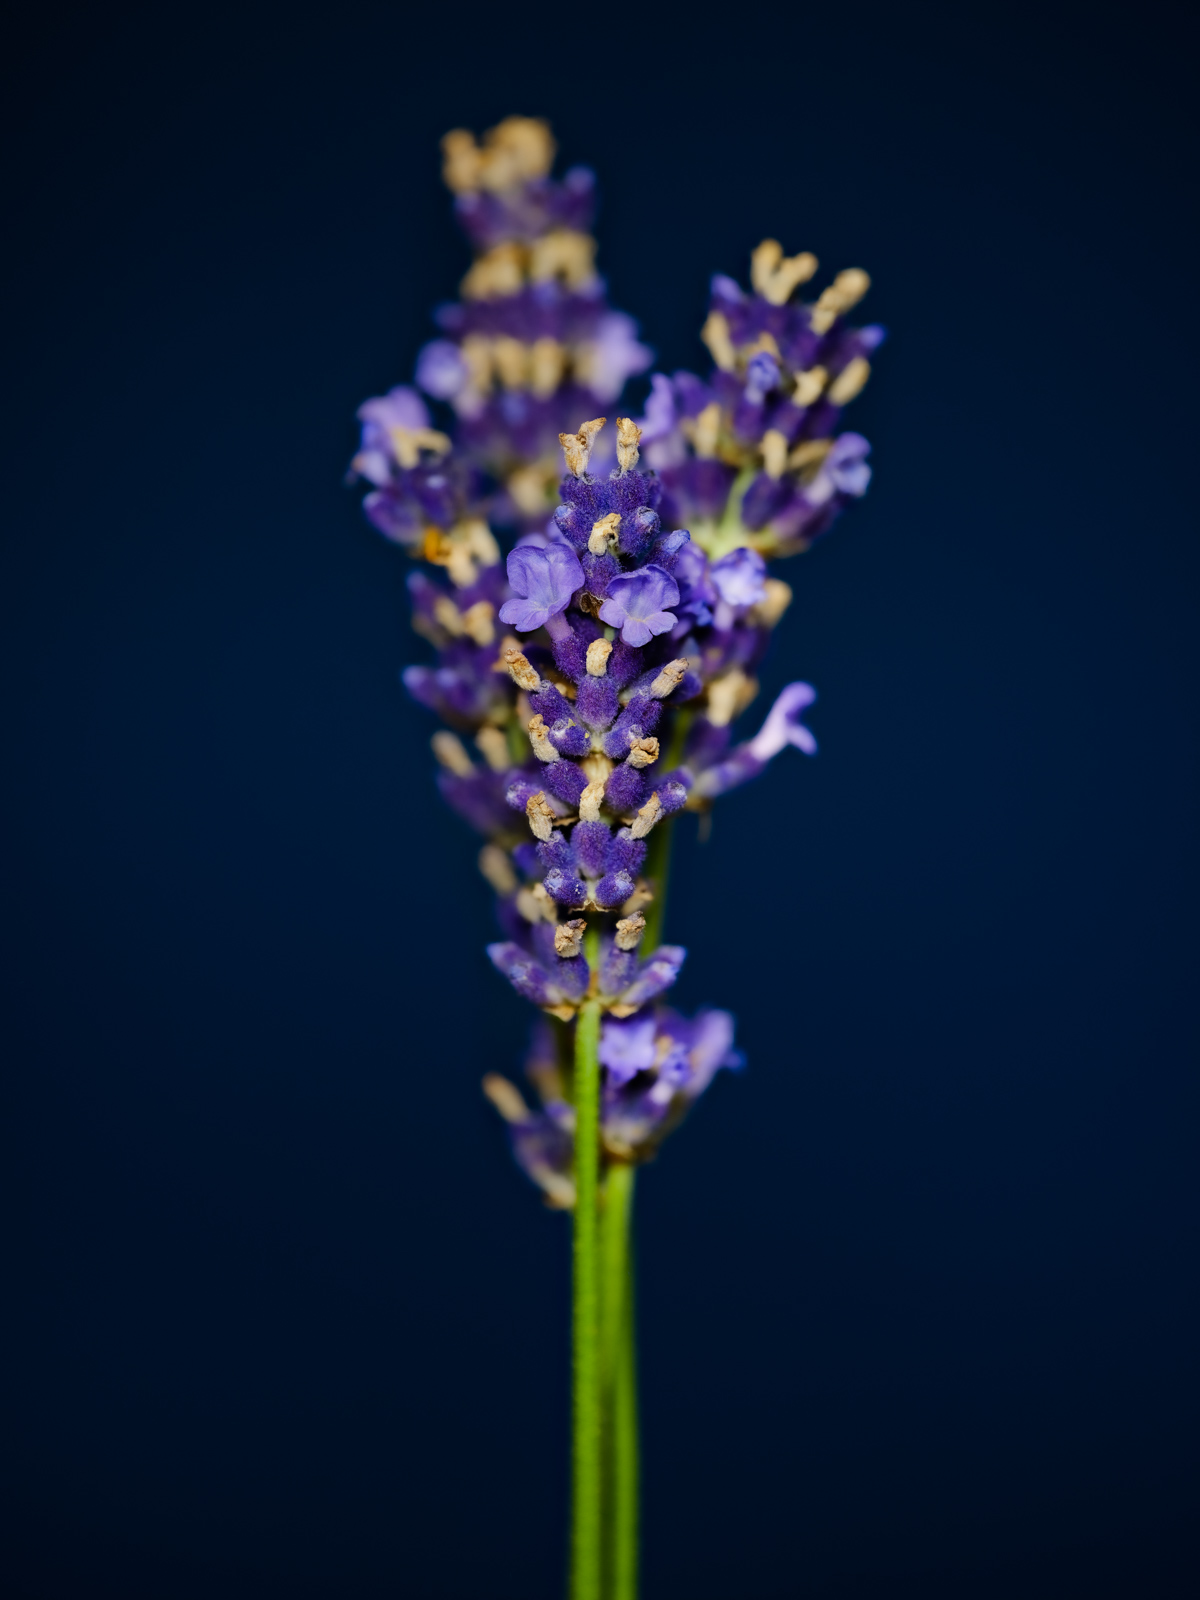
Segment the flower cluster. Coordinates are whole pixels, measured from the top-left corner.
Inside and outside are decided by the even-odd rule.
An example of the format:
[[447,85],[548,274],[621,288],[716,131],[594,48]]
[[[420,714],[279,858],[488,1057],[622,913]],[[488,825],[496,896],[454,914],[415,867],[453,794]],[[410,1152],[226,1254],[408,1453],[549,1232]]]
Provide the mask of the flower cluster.
[[493,502],[493,519],[505,524],[541,525],[550,511],[560,470],[556,437],[569,421],[616,402],[629,377],[648,368],[653,353],[638,341],[634,320],[612,309],[594,263],[596,244],[590,233],[595,207],[595,176],[585,167],[572,168],[559,182],[549,176],[556,149],[548,128],[540,121],[511,116],[490,132],[480,146],[466,130],[451,131],[443,141],[444,175],[476,259],[460,285],[462,299],[436,312],[442,336],[421,349],[415,379],[423,392],[454,407],[459,446],[493,475],[502,489]]
[[[665,1007],[656,1007],[626,1021],[606,1020],[601,1031],[599,1053],[605,1072],[601,1109],[602,1144],[609,1158],[625,1161],[645,1159],[679,1121],[721,1067],[740,1069],[744,1058],[733,1047],[733,1018],[725,1011],[703,1010],[690,1020]],[[484,1078],[484,1090],[509,1125],[515,1157],[530,1178],[543,1189],[548,1205],[568,1210],[574,1203],[573,1159],[574,1109],[568,1098],[569,1066],[562,1059],[561,1033],[548,1023],[537,1026],[525,1069],[542,1102],[540,1109],[531,1110],[515,1086],[495,1073]]]
[[[646,1160],[720,1067],[738,1064],[728,1014],[709,1010],[688,1021],[660,1005],[685,960],[682,946],[657,944],[668,823],[755,776],[789,744],[811,755],[816,743],[800,717],[816,696],[807,683],[789,684],[752,737],[736,742],[732,725],[757,694],[756,671],[792,591],[767,569],[766,556],[805,547],[868,481],[865,440],[836,430],[840,409],[862,385],[880,330],[846,328],[842,316],[866,289],[865,273],[842,273],[812,306],[790,299],[816,262],[761,245],[753,258],[753,296],[718,277],[705,336],[718,366],[710,378],[654,376],[645,418],[577,421],[648,360],[627,320],[608,366],[594,353],[613,317],[592,267],[590,173],[550,179],[553,145],[543,124],[511,117],[479,143],[463,132],[446,136],[446,176],[478,258],[463,284],[464,302],[438,313],[445,337],[421,351],[417,383],[455,408],[454,438],[434,428],[424,399],[406,386],[364,403],[355,472],[371,484],[363,506],[375,527],[429,564],[409,575],[414,627],[434,648],[435,660],[404,671],[406,689],[447,724],[433,739],[442,796],[486,840],[479,857],[504,937],[487,948],[492,963],[544,1016],[527,1070],[543,1104],[532,1112],[513,1086],[492,1075],[485,1087],[510,1125],[517,1159],[555,1206],[573,1203],[569,1032],[584,1000],[602,1009],[602,1145],[608,1161]],[[491,526],[507,522],[523,530],[504,562]]]
[[869,276],[859,269],[842,270],[811,304],[792,298],[794,291],[816,273],[818,261],[808,252],[785,258],[778,241],[767,239],[752,253],[750,294],[724,274],[713,277],[709,316],[701,333],[716,365],[707,380],[687,372],[654,376],[642,426],[647,462],[660,473],[664,487],[663,514],[669,525],[688,525],[693,537],[715,556],[743,546],[778,556],[801,551],[826,531],[848,500],[862,496],[870,480],[869,444],[859,433],[837,432],[843,407],[860,393],[870,374],[870,357],[885,335],[879,326],[850,327],[843,319],[869,289]]

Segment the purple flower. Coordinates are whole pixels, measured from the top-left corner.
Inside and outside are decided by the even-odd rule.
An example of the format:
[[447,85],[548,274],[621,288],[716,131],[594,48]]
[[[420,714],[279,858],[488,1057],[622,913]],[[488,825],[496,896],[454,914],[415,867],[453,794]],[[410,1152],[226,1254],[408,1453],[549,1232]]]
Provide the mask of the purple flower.
[[775,358],[766,351],[760,351],[751,357],[747,365],[745,398],[753,404],[760,404],[771,390],[778,386],[780,379],[779,365]]
[[651,392],[645,403],[645,415],[638,421],[642,431],[641,446],[644,447],[674,432],[677,426],[674,392],[671,380],[664,374],[656,373],[651,376]]
[[808,683],[796,682],[786,686],[778,696],[758,734],[749,742],[747,748],[754,757],[765,763],[790,744],[811,755],[816,753],[817,743],[809,729],[798,721],[800,712],[816,700],[816,691]]
[[419,387],[436,399],[453,400],[466,383],[468,375],[466,364],[456,344],[446,340],[435,340],[423,347],[418,356],[415,378]]
[[620,628],[624,644],[642,648],[652,637],[671,631],[679,620],[668,608],[680,602],[679,588],[672,576],[659,566],[652,564],[634,572],[619,574],[609,581],[606,600],[599,612],[600,619],[611,626]]
[[605,405],[617,400],[629,377],[645,370],[653,358],[653,352],[636,339],[637,325],[630,316],[616,312],[609,312],[599,318],[593,338],[580,346],[576,359],[577,370],[584,385]]
[[628,1083],[638,1072],[648,1070],[654,1065],[656,1053],[656,1025],[654,1017],[623,1022],[608,1018],[603,1025],[598,1053],[600,1062],[608,1069],[610,1081],[616,1084]]
[[804,494],[811,505],[822,505],[839,493],[857,498],[865,493],[872,475],[872,470],[865,459],[872,448],[864,436],[854,432],[847,432],[837,437],[812,483],[807,486]]
[[761,554],[749,548],[741,547],[729,553],[711,566],[710,576],[723,602],[732,607],[746,607],[759,603],[765,596],[766,563]]
[[[729,1012],[713,1009],[700,1011],[691,1022],[670,1012],[664,1013],[665,1031],[687,1049],[688,1074],[680,1083],[690,1098],[694,1098],[708,1086],[717,1070],[724,1068],[738,1070],[744,1066],[744,1056],[733,1048],[734,1018]],[[659,1069],[660,1077],[667,1075],[665,1062]]]
[[427,408],[415,390],[408,386],[397,386],[384,395],[368,399],[358,408],[357,417],[363,423],[360,448],[351,464],[351,470],[378,487],[389,483],[394,457],[393,428],[414,432],[428,430],[430,420]]
[[507,560],[507,574],[516,597],[505,602],[499,613],[500,620],[521,632],[531,632],[565,610],[573,594],[584,584],[584,574],[574,551],[564,544],[551,544],[542,549],[528,545],[519,546],[510,553]]

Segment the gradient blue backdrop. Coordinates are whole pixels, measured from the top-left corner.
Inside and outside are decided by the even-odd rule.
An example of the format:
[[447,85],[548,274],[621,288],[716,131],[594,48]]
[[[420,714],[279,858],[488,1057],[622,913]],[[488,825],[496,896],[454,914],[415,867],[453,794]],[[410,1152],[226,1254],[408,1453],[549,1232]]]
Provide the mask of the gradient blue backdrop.
[[750,8],[424,8],[349,2],[335,7],[48,6],[9,29],[6,74],[3,684],[5,706],[5,1535],[0,1588],[43,1599],[550,1600],[561,1587],[566,1455],[566,1232],[512,1168],[477,1078],[516,1066],[529,1015],[484,963],[489,904],[467,832],[434,802],[426,716],[403,699],[396,670],[423,650],[407,631],[404,558],[367,529],[343,480],[358,400],[402,379],[466,263],[437,174],[439,134],[518,111],[552,117],[565,161],[593,162],[602,182],[601,267],[667,368],[695,363],[709,273],[743,273],[764,233],[874,274],[869,311],[893,330],[854,418],[875,443],[876,485],[822,547],[787,570],[798,597],[777,641],[765,687],[802,675],[819,686],[817,761],[791,754],[720,808],[706,847],[685,822],[668,933],[694,948],[678,997],[734,1009],[751,1070],[721,1083],[640,1184],[648,1600],[1173,1596],[1197,1593],[1196,1001],[1195,12],[1176,4]]

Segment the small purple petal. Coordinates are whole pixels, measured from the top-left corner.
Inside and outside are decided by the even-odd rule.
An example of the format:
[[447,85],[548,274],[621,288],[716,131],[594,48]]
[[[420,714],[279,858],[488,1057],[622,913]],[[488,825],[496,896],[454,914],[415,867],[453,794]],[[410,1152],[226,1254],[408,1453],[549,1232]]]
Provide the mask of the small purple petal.
[[816,741],[809,729],[798,721],[800,712],[815,701],[816,693],[810,684],[797,682],[785,687],[778,696],[758,734],[748,742],[747,749],[759,761],[769,761],[790,743],[808,754],[815,754],[817,747]]
[[759,603],[765,596],[766,561],[758,551],[743,547],[734,550],[713,565],[710,570],[711,579],[723,601],[733,607],[748,607]]
[[418,355],[415,378],[419,387],[435,399],[452,400],[467,383],[468,369],[457,345],[445,340],[435,340],[425,346]]
[[611,626],[621,628],[623,642],[634,647],[644,646],[655,635],[670,632],[679,620],[668,608],[679,603],[679,590],[674,578],[661,567],[651,564],[634,572],[619,574],[609,581],[606,600],[599,612],[600,619]]
[[533,631],[566,609],[574,592],[582,586],[584,580],[582,568],[573,550],[562,544],[550,544],[544,548],[528,545],[517,546],[507,557],[507,574],[516,597],[505,602],[499,611],[500,620],[522,632]]
[[598,1053],[599,1060],[608,1069],[610,1080],[618,1084],[628,1083],[639,1071],[649,1070],[654,1064],[656,1052],[656,1023],[654,1017],[626,1021],[606,1020],[602,1029]]

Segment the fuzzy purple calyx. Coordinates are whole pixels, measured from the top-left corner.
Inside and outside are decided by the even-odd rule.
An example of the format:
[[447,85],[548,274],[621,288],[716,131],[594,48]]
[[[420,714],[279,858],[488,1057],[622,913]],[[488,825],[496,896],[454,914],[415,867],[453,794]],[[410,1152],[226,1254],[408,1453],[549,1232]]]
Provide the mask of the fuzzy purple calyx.
[[500,606],[499,619],[519,632],[534,631],[565,610],[575,592],[583,586],[584,576],[578,559],[572,550],[561,544],[550,544],[544,548],[528,545],[517,546],[507,557],[507,574],[516,596]]
[[651,564],[636,571],[618,575],[609,581],[606,600],[599,612],[600,620],[621,630],[621,637],[626,644],[636,647],[644,646],[655,636],[672,631],[678,619],[668,608],[679,603],[679,590],[674,578],[661,567]]

